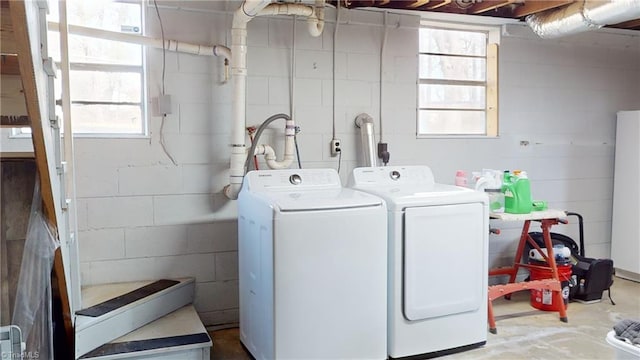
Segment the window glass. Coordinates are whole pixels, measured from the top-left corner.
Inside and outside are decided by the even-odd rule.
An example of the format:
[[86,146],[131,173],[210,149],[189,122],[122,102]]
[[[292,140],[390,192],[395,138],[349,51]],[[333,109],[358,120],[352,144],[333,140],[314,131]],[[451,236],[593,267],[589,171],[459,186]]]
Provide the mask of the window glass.
[[[146,135],[144,83],[143,49],[142,45],[77,35],[69,33],[69,45],[71,114],[74,132],[78,134],[105,135]],[[104,30],[142,35],[142,1],[90,0],[67,0],[67,15],[69,24]],[[59,33],[50,31],[48,35],[49,53],[55,61],[60,62],[60,48]],[[58,22],[58,6],[51,6],[48,20]],[[60,75],[56,80],[56,99],[61,98]]]
[[426,27],[420,28],[419,53],[418,109],[417,136],[465,135],[497,135],[497,95],[497,68],[497,45],[493,46],[489,57],[489,30],[457,29],[453,24],[450,28]]

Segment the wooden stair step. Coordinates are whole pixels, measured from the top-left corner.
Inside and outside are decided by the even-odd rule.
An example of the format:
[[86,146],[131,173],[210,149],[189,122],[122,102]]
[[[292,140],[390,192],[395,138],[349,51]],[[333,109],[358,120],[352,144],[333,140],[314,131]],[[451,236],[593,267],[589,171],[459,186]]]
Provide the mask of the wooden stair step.
[[103,345],[79,358],[82,359],[106,360],[119,359],[175,359],[196,360],[209,359],[212,342],[197,313],[192,305],[187,305],[163,317],[140,328],[109,343]]
[[195,286],[193,278],[168,280],[107,284],[92,286],[83,288],[83,310],[79,310],[76,314],[75,331],[75,354],[76,358],[80,357],[97,348],[162,317],[182,307],[192,303],[194,294]]

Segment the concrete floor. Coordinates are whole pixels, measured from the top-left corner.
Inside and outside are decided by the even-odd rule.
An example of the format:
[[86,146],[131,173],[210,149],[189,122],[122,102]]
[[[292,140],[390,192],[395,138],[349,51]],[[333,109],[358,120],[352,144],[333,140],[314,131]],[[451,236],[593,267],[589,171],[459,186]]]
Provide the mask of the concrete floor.
[[[616,305],[611,304],[604,293],[602,301],[592,304],[570,303],[568,309],[569,323],[564,323],[559,320],[557,312],[544,312],[531,307],[529,301],[529,293],[525,291],[514,293],[510,301],[499,299],[494,302],[494,310],[496,317],[497,334],[488,333],[487,344],[483,347],[456,354],[442,357],[444,359],[615,359],[615,349],[606,343],[605,338],[607,333],[618,320],[631,318],[640,320],[640,284],[616,277],[612,289],[612,297]],[[251,359],[238,340],[238,328],[210,331],[214,344],[210,359],[236,359],[241,360]]]

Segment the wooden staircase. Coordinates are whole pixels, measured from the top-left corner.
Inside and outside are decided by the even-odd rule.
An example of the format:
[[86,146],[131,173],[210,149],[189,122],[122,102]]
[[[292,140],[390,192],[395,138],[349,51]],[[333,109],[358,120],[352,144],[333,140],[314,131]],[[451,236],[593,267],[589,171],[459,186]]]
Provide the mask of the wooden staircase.
[[[193,279],[162,280],[100,285],[81,288],[80,284],[78,248],[72,225],[74,211],[73,165],[73,151],[63,151],[74,146],[63,146],[60,134],[60,120],[56,118],[53,79],[56,73],[54,60],[48,55],[46,32],[47,0],[0,0],[0,43],[1,47],[0,70],[2,77],[2,105],[0,109],[0,127],[32,127],[33,152],[38,170],[43,204],[43,212],[60,243],[54,262],[54,275],[62,306],[67,348],[74,349],[74,359],[209,359],[212,342],[192,305],[195,285]],[[58,2],[48,1],[54,7]],[[72,136],[64,140],[72,142]]]
[[209,354],[212,343],[193,306],[194,283],[193,279],[184,279],[170,280],[165,279],[156,281],[108,284],[83,288],[84,308],[76,312],[75,345],[76,358],[85,359],[143,359],[147,357],[155,359],[209,359]]

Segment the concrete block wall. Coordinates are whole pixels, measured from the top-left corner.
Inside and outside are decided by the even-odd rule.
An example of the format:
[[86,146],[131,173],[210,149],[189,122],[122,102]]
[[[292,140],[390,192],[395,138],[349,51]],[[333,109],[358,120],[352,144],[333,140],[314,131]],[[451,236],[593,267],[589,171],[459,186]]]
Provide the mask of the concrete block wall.
[[[196,307],[207,326],[238,321],[237,244],[236,204],[220,194],[228,180],[229,144],[231,109],[231,84],[223,84],[222,59],[166,52],[165,89],[172,97],[172,113],[165,118],[164,136],[168,150],[177,161],[175,166],[159,146],[161,118],[155,115],[153,100],[161,90],[162,51],[149,49],[147,53],[150,138],[116,139],[81,138],[76,140],[76,161],[82,280],[85,285],[101,283],[188,276],[196,277]],[[500,54],[500,137],[496,139],[416,139],[416,96],[418,16],[390,14],[382,80],[382,139],[389,143],[393,165],[422,164],[431,166],[438,181],[451,184],[456,170],[511,169],[520,168],[529,171],[535,199],[547,200],[552,207],[566,208],[585,214],[589,257],[609,255],[615,123],[615,111],[639,108],[640,53],[627,44],[638,37],[590,34],[559,41],[543,41],[534,38],[526,29],[502,38]],[[342,142],[341,178],[346,182],[350,170],[360,162],[359,135],[353,121],[359,113],[366,112],[376,120],[376,130],[380,132],[379,72],[383,14],[361,10],[342,13],[337,35],[335,73],[336,105],[333,111],[333,51],[334,23],[329,21],[321,38],[309,37],[302,19],[296,23],[295,104],[294,117],[302,130],[298,137],[303,167],[338,167],[338,158],[331,157],[329,147],[335,120],[335,134]],[[290,113],[292,18],[258,18],[249,23],[247,125],[257,125],[275,113]],[[195,43],[230,44],[231,5],[225,2],[159,2],[166,37]],[[516,224],[495,224],[503,227],[503,235],[490,238],[491,266],[509,262],[519,230]],[[282,152],[282,123],[276,121],[260,142],[274,144],[278,155]],[[154,8],[147,8],[148,34],[160,37]],[[568,226],[558,230],[576,235]],[[328,10],[327,19],[335,19],[335,12]],[[603,53],[603,44],[614,44]],[[530,146],[520,146],[520,141],[528,141]]]

